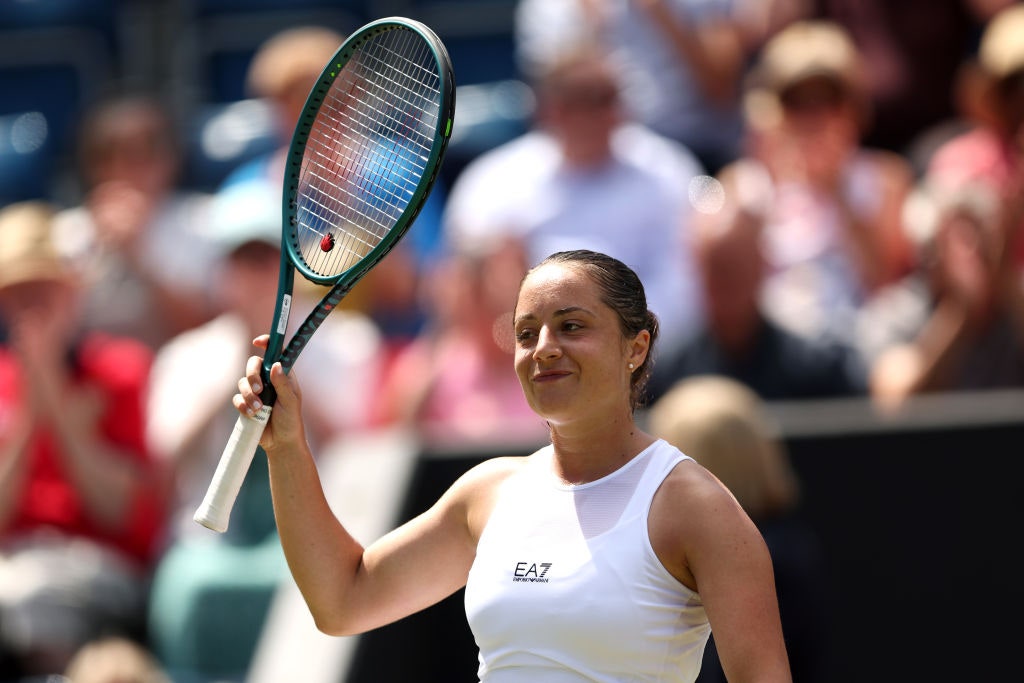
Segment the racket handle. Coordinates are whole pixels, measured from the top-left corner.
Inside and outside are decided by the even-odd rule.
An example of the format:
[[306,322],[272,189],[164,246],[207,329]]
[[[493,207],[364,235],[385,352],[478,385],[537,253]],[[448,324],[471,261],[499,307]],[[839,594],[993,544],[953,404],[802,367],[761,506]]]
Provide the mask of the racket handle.
[[239,415],[234,428],[222,454],[204,499],[194,515],[194,521],[214,531],[221,533],[227,530],[232,508],[259,444],[260,439],[269,419],[272,408],[271,404],[266,404],[252,417]]

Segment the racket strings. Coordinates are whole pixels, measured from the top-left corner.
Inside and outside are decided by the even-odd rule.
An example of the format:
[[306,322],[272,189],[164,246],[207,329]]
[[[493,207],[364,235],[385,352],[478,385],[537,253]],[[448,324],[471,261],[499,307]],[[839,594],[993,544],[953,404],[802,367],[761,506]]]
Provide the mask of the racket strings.
[[396,30],[378,34],[357,49],[331,85],[313,124],[302,162],[295,231],[300,253],[310,269],[321,276],[335,276],[347,271],[381,243],[395,226],[415,194],[427,167],[440,112],[441,94],[437,60],[428,44],[414,31]]

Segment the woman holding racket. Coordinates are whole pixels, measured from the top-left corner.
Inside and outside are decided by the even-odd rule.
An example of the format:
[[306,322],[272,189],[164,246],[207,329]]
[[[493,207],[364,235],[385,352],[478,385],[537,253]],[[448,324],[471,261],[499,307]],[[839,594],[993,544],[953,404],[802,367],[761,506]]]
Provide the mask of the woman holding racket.
[[[365,632],[424,609],[464,587],[468,619],[478,645],[480,681],[693,681],[698,673],[705,644],[713,628],[723,667],[730,681],[791,681],[768,552],[759,532],[726,488],[692,459],[640,429],[633,415],[651,366],[658,326],[635,272],[614,259],[588,250],[555,253],[525,275],[514,310],[515,368],[530,406],[549,424],[551,444],[526,457],[495,457],[464,474],[429,510],[366,547],[354,539],[328,507],[305,436],[298,378],[274,363],[270,375],[278,400],[260,440],[269,457],[273,501],[282,544],[292,573],[321,631],[337,635]],[[261,357],[252,356],[233,402],[243,414],[259,410]]]

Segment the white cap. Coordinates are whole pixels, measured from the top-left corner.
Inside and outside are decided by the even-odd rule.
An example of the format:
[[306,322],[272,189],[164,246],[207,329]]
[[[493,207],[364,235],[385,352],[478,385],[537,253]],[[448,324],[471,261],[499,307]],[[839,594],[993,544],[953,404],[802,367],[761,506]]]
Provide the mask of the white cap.
[[248,242],[263,242],[277,247],[281,245],[282,224],[281,189],[268,181],[256,179],[231,184],[218,191],[214,197],[211,209],[211,233],[214,240],[222,248],[222,253],[227,254]]

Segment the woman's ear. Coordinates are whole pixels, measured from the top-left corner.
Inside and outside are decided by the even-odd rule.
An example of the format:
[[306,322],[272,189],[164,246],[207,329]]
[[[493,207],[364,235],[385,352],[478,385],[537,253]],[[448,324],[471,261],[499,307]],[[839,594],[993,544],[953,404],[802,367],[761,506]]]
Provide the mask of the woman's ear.
[[649,330],[644,329],[639,332],[629,343],[627,363],[632,364],[632,368],[639,368],[644,362],[649,352],[651,339]]

